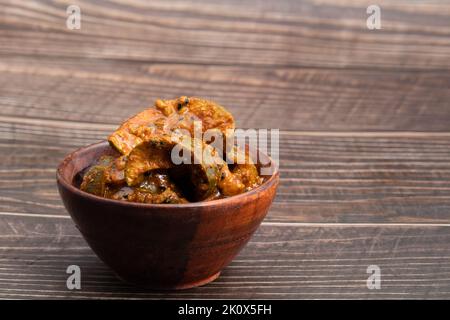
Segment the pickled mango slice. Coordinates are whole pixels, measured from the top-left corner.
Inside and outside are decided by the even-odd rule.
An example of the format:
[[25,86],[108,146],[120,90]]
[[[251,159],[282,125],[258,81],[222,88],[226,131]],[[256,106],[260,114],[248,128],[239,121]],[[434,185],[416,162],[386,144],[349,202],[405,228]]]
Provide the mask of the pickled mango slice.
[[190,188],[192,188],[191,196],[197,201],[204,200],[217,192],[217,188],[220,175],[222,169],[226,164],[215,149],[211,146],[202,142],[201,140],[197,139],[183,138],[177,144],[178,148],[182,150],[191,156],[190,164],[185,164],[178,167],[172,171],[176,178],[184,177],[184,181],[180,183],[186,185]]
[[[234,175],[236,177],[241,180],[245,187],[245,191],[250,190],[258,186],[262,183],[262,179],[259,175],[258,170],[256,166],[250,156],[249,152],[246,150],[244,151],[235,146],[233,149],[234,151],[231,156],[233,163],[233,167],[231,171]],[[245,163],[239,163],[239,159],[245,159]]]
[[171,150],[174,145],[170,138],[164,135],[158,136],[156,135],[141,143],[132,150],[128,157],[128,160],[125,167],[125,180],[128,186],[138,186],[144,179],[144,174],[149,171],[157,169],[168,169],[173,167],[174,165],[171,160]]
[[179,191],[177,187],[170,177],[167,170],[154,170],[146,173],[144,180],[137,188],[137,190],[153,194],[159,194],[163,192],[168,189],[171,189],[175,191]]
[[109,136],[108,140],[112,146],[122,154],[127,155],[139,144],[143,141],[139,136],[139,128],[146,127],[155,131],[162,130],[164,123],[164,115],[160,111],[153,108],[150,108],[136,115],[129,119],[120,126],[119,129]]
[[167,117],[170,129],[185,129],[191,132],[191,137],[193,137],[194,125],[194,121],[202,121],[202,131],[203,133],[208,130],[218,130],[222,133],[223,137],[229,136],[231,132],[235,129],[235,122],[233,116],[225,108],[214,102],[199,98],[183,96],[179,98],[171,100],[157,100],[155,103],[155,107]]
[[85,175],[82,183],[80,187],[81,190],[98,196],[104,196],[106,188],[106,171],[105,167],[99,166],[92,166]]
[[101,157],[94,165],[90,167],[84,175],[83,180],[80,187],[81,190],[98,196],[104,197],[107,190],[106,186],[108,175],[108,169],[113,159],[112,157]]
[[112,184],[117,185],[123,184],[125,181],[125,175],[124,171],[126,164],[127,160],[127,156],[120,156],[119,158],[113,159],[107,167],[107,177],[106,179],[108,184]]
[[[223,167],[221,173],[221,178],[219,184],[219,188],[223,195],[228,196],[236,195],[252,189],[258,186],[262,183],[262,178],[259,176],[257,168],[247,151],[243,151],[236,147],[234,147],[227,155],[227,160],[232,163],[232,168],[230,171],[228,167]],[[244,164],[239,162],[244,161]]]
[[[178,140],[166,135],[157,135],[140,144],[130,153],[125,170],[125,177],[126,181],[129,186],[138,186],[144,179],[144,174],[152,170],[159,169],[173,169],[172,172],[178,180],[183,180],[189,182],[194,190],[195,199],[203,199],[207,197],[216,190],[221,168],[226,163],[218,155],[215,149],[199,140],[186,137],[182,137]],[[178,148],[173,151],[178,153],[180,161],[176,163],[172,161],[172,148]]]
[[245,186],[240,179],[240,178],[231,173],[228,167],[223,167],[221,174],[220,182],[219,182],[218,186],[222,194],[226,196],[231,196],[239,194],[244,192],[245,190]]
[[185,203],[189,202],[185,199],[176,185],[171,179],[167,170],[153,170],[145,174],[144,180],[138,187],[134,188],[134,191],[128,196],[127,200],[136,202],[145,203]]

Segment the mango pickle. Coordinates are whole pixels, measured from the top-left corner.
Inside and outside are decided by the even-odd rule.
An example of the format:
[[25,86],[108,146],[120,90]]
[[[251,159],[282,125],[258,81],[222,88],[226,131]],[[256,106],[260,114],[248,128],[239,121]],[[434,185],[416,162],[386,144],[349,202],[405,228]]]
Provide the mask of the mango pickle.
[[228,138],[235,128],[235,122],[233,116],[222,106],[214,102],[199,98],[183,96],[179,98],[171,100],[157,100],[155,103],[156,108],[169,118],[168,121],[170,129],[184,129],[189,131],[192,137],[194,132],[194,122],[197,121],[202,123],[202,133],[208,130],[216,130],[220,132],[224,138]]
[[174,166],[171,159],[171,150],[173,145],[169,138],[163,135],[159,136],[154,136],[145,141],[142,142],[133,149],[129,155],[125,168],[125,179],[128,186],[135,186],[142,182],[145,173],[157,169],[168,169]]
[[103,156],[98,159],[96,163],[88,169],[84,176],[83,180],[81,184],[80,189],[86,192],[99,196],[104,197],[107,190],[107,186],[106,186],[108,174],[108,169],[114,161],[114,157]]
[[[159,111],[153,108],[149,108],[125,121],[115,132],[108,137],[108,140],[112,146],[122,154],[127,155],[139,144],[144,141],[136,134],[136,130],[143,126],[147,127],[153,124],[158,123],[158,120],[164,119],[164,115]],[[158,127],[154,126],[154,131],[158,130]]]
[[[200,98],[183,96],[172,100],[156,100],[154,108],[149,108],[125,121],[119,128],[108,137],[109,144],[120,154],[116,156],[102,156],[85,171],[80,187],[84,191],[102,197],[123,201],[158,204],[179,204],[202,201],[210,201],[243,193],[259,186],[262,182],[257,167],[252,161],[247,151],[234,147],[231,153],[220,151],[196,136],[199,122],[201,133],[216,131],[224,140],[232,138],[235,127],[234,118],[225,108],[213,102]],[[239,157],[246,160],[242,165],[237,161]]]

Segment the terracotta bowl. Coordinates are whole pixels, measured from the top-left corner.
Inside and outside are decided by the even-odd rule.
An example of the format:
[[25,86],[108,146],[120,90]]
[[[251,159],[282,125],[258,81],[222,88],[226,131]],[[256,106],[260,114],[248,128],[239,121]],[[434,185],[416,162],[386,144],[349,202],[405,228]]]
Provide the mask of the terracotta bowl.
[[60,165],[57,171],[57,181],[60,194],[65,206],[84,238],[100,259],[114,271],[119,278],[127,282],[156,289],[182,289],[203,285],[217,278],[223,268],[227,266],[249,240],[266,215],[274,198],[279,180],[279,175],[276,169],[272,176],[267,177],[262,185],[246,193],[228,198],[206,202],[183,204],[142,204],[106,199],[83,192],[73,185],[73,181],[78,173],[93,163],[99,156],[116,152],[105,142],[101,142],[78,150],[68,155]]

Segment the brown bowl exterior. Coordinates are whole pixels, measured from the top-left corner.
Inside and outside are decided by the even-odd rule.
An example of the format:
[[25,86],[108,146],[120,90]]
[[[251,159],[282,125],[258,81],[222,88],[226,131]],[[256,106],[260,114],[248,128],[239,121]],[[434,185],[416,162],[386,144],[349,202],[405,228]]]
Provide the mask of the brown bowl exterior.
[[57,173],[58,188],[65,206],[83,236],[95,253],[123,280],[130,283],[157,289],[180,289],[198,286],[209,282],[217,278],[223,268],[228,265],[247,242],[265,217],[274,198],[279,180],[278,170],[268,178],[263,185],[247,193],[232,197],[213,201],[178,205],[170,204],[161,205],[132,203],[101,198],[84,192],[73,186],[72,182],[75,175],[95,161],[101,155],[115,153],[106,141],[77,150],[66,157],[59,167]]

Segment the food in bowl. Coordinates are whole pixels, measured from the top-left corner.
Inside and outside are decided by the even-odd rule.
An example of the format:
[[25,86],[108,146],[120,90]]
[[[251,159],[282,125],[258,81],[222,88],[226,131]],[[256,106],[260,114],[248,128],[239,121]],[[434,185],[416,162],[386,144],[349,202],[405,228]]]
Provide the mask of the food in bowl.
[[181,204],[193,202],[208,201],[234,196],[254,189],[263,183],[263,179],[258,172],[258,168],[247,149],[242,149],[233,144],[235,122],[230,112],[223,107],[214,102],[199,98],[183,96],[172,100],[157,100],[154,105],[124,122],[108,139],[109,144],[117,151],[117,155],[103,155],[79,174],[79,188],[87,193],[106,198],[131,202],[154,204]]
[[[278,166],[261,150],[249,150],[227,145],[234,137],[234,121],[232,115],[222,107],[203,99],[182,97],[174,100],[158,100],[153,108],[149,108],[125,122],[105,141],[81,148],[68,154],[60,164],[56,174],[58,189],[63,203],[78,229],[94,252],[123,281],[148,288],[169,290],[192,288],[213,281],[248,242],[267,214],[276,194],[279,178]],[[257,152],[257,161],[251,161],[251,156]]]

